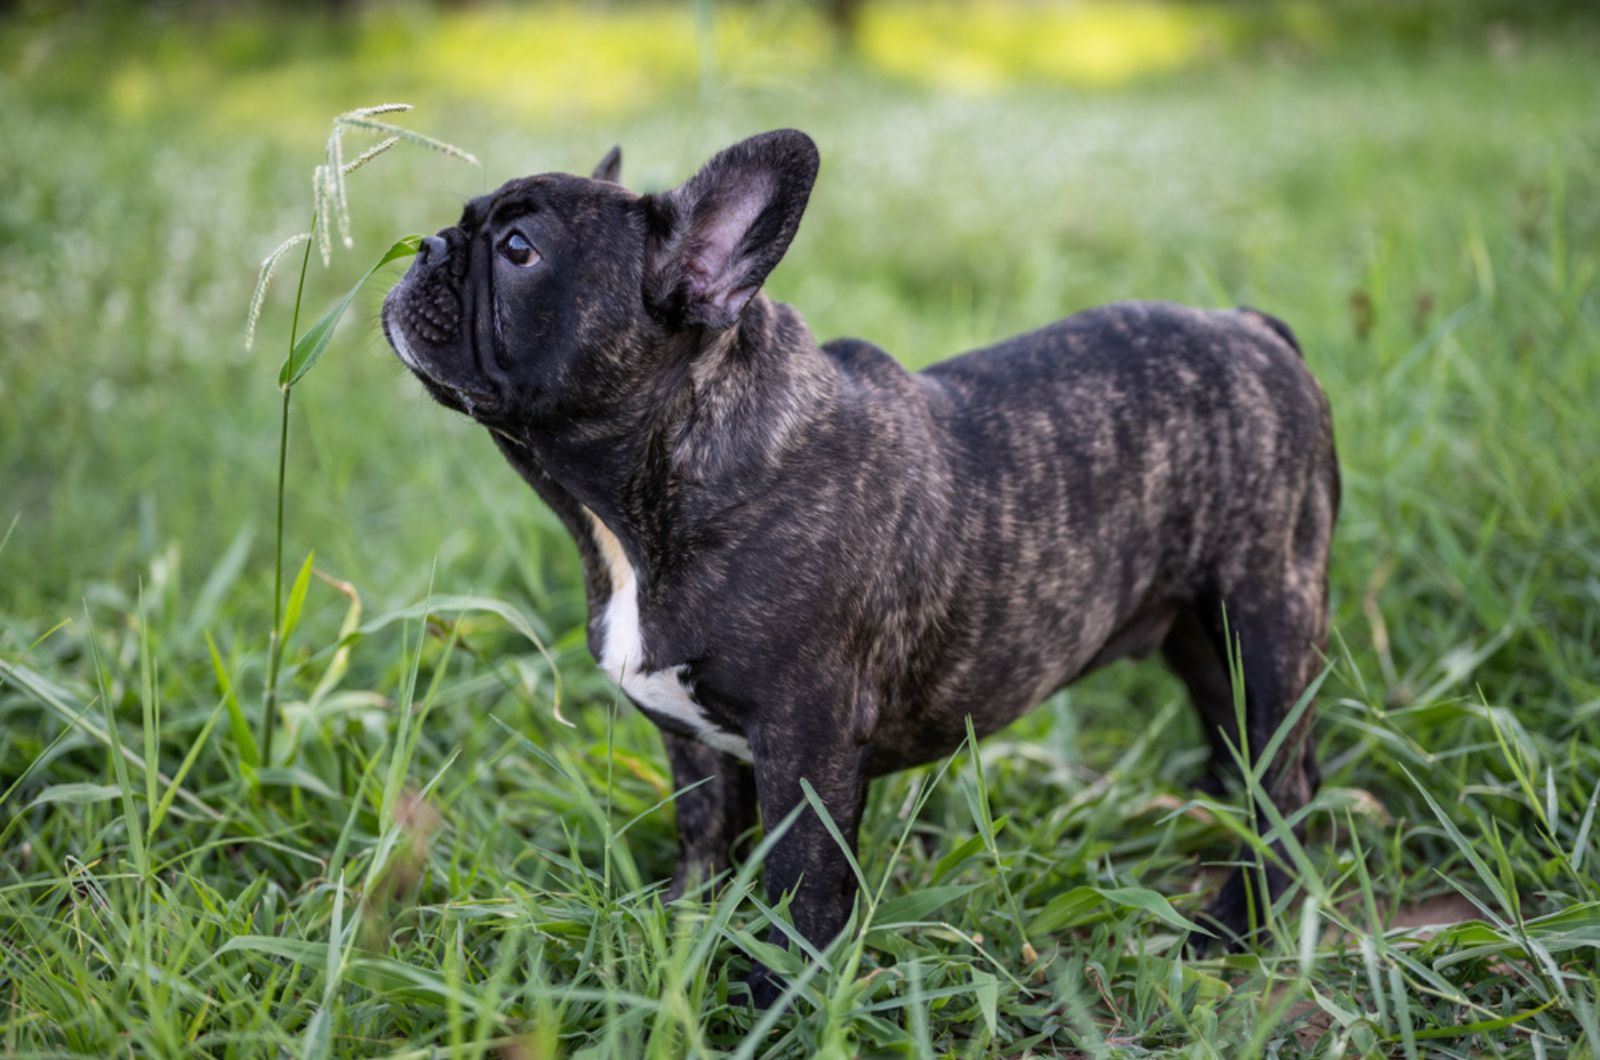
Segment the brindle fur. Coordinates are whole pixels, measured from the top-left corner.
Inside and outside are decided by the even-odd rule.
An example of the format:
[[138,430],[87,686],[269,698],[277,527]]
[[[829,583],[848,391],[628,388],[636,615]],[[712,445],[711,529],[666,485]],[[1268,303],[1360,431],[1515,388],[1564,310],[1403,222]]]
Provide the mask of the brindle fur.
[[[1238,743],[1223,621],[1241,644],[1248,746],[1262,749],[1317,672],[1326,643],[1327,566],[1340,489],[1328,405],[1285,325],[1251,309],[1207,311],[1156,302],[1102,306],[913,375],[873,344],[848,338],[818,345],[797,312],[758,293],[794,235],[817,170],[816,148],[802,133],[782,130],[736,144],[675,191],[639,197],[616,183],[618,158],[609,156],[593,180],[555,173],[515,181],[468,204],[461,221],[432,238],[385,304],[384,329],[435,398],[487,425],[503,454],[565,523],[584,558],[592,649],[599,655],[610,582],[588,512],[614,533],[637,575],[647,669],[684,665],[695,700],[715,725],[749,740],[754,770],[696,743],[659,715],[677,786],[709,780],[677,800],[682,855],[671,893],[727,868],[730,844],[760,816],[776,822],[801,803],[807,779],[853,845],[870,778],[946,755],[962,742],[968,714],[980,735],[996,731],[1066,683],[1117,658],[1159,650],[1186,685],[1213,743],[1212,785],[1228,774],[1227,740]],[[844,855],[809,809],[767,858],[770,896],[794,892],[790,913],[804,937],[823,945],[847,923],[856,887]],[[1301,809],[1318,784],[1308,709],[1265,774],[1267,790],[1284,816]],[[1211,912],[1236,937],[1249,932],[1247,878],[1235,872]],[[497,250],[513,229],[538,246],[542,263],[518,269]],[[766,1004],[779,986],[757,966],[752,993]]]

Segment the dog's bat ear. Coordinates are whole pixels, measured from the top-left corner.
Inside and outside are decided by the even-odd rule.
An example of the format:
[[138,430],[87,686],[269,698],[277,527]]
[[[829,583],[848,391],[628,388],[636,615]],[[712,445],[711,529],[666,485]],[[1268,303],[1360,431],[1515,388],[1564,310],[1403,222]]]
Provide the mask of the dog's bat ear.
[[620,183],[620,178],[622,155],[620,145],[612,147],[592,172],[592,180]]
[[796,232],[818,172],[819,158],[816,146],[807,134],[790,129],[765,133],[746,140],[717,154],[689,182],[667,193],[650,198],[651,232],[648,289],[657,306],[684,325],[698,325],[718,330],[731,326],[785,253]]

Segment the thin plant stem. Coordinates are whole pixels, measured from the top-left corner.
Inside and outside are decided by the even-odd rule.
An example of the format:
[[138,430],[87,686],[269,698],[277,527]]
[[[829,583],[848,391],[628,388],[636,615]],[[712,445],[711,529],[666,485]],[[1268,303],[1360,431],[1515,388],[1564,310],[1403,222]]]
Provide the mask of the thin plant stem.
[[[261,761],[263,767],[270,767],[277,708],[277,684],[283,647],[281,633],[286,465],[292,385],[284,385],[282,396],[276,504],[273,617],[269,643],[268,667],[262,714]],[[308,239],[305,244],[297,285],[289,342],[289,353],[291,358],[298,338],[298,325],[312,240]],[[314,212],[311,225],[312,231],[322,219]]]

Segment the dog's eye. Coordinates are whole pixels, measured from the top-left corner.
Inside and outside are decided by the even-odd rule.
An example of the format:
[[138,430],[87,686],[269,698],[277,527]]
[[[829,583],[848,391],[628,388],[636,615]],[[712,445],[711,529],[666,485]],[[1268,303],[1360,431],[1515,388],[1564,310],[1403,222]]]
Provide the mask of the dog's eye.
[[540,261],[540,255],[528,240],[519,233],[514,232],[503,240],[500,247],[502,255],[513,264],[522,267],[530,267]]

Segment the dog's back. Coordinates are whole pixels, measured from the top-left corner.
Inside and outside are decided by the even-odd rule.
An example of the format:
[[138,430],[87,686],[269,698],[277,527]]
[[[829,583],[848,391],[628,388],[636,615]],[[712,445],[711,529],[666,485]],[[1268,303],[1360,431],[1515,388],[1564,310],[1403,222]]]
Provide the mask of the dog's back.
[[1080,313],[1053,325],[947,361],[911,377],[925,400],[909,403],[881,352],[850,342],[828,344],[829,353],[869,391],[885,386],[894,396],[881,404],[900,410],[895,436],[909,436],[907,466],[925,481],[921,506],[934,548],[911,542],[902,554],[919,569],[899,582],[916,587],[917,598],[895,611],[916,628],[901,659],[881,659],[882,676],[910,709],[903,722],[891,702],[879,723],[888,730],[904,724],[906,741],[884,732],[890,747],[915,739],[924,754],[960,741],[966,714],[981,702],[980,731],[997,729],[1082,672],[1124,655],[1143,654],[1161,645],[1178,613],[1200,600],[1225,600],[1255,579],[1294,586],[1306,615],[1325,613],[1325,565],[1339,487],[1327,404],[1284,324],[1252,310],[1205,311],[1161,303],[1121,303]]

